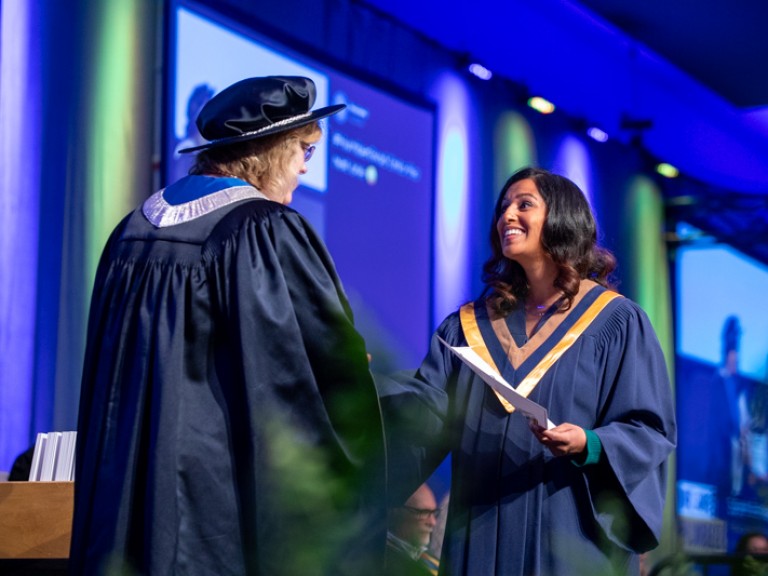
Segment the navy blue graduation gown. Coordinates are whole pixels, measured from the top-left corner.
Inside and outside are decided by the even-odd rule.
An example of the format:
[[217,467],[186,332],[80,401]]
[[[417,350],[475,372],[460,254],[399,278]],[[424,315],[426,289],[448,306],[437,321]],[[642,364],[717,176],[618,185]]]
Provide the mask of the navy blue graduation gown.
[[[415,466],[421,474],[448,452],[453,460],[450,506],[440,566],[440,574],[478,576],[631,574],[637,572],[637,553],[656,547],[660,536],[666,487],[666,461],[676,443],[675,419],[666,365],[657,339],[645,313],[626,297],[611,301],[576,342],[547,372],[528,397],[547,408],[554,424],[568,422],[594,431],[601,441],[603,453],[599,463],[578,468],[568,457],[555,458],[537,442],[520,413],[507,413],[491,389],[434,337],[428,354],[417,374],[417,381],[401,383],[399,396],[415,395],[432,409],[422,417],[424,436],[414,426],[409,439],[399,441],[417,456]],[[513,334],[525,335],[522,313],[491,321],[482,300],[474,304],[479,328],[501,375],[516,387],[604,289],[585,281],[581,294],[567,315],[555,315],[521,348],[515,344]],[[457,312],[443,322],[435,333],[453,346],[467,346]],[[397,385],[394,393],[388,400],[398,399]]]
[[381,415],[362,337],[354,329],[351,312],[331,259],[322,242],[299,214],[283,205],[253,196],[242,181],[193,176],[174,184],[177,198],[190,199],[198,218],[159,228],[151,225],[140,209],[127,216],[111,235],[99,265],[92,298],[79,415],[71,573],[100,575],[108,563],[144,574],[226,575],[367,574],[382,562],[385,545],[384,462]]

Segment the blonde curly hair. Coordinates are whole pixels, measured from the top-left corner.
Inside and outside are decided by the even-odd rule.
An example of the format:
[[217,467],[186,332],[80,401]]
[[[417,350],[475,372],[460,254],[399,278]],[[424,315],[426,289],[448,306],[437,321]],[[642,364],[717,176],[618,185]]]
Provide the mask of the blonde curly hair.
[[193,175],[202,175],[207,174],[232,176],[243,180],[265,193],[270,190],[278,189],[284,186],[292,154],[291,149],[295,142],[315,135],[322,132],[319,122],[314,122],[291,130],[234,144],[206,149],[199,152],[189,173]]

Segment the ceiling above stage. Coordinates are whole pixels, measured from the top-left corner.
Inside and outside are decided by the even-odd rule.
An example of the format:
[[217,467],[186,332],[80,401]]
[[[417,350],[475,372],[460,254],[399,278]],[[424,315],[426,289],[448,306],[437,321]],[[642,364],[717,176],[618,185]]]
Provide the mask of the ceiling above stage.
[[698,201],[676,208],[718,234],[768,264],[768,32],[768,0],[747,0],[479,0],[467,2],[428,0],[361,0],[376,9],[453,52],[481,62],[496,75],[526,85],[528,89],[552,100],[564,113],[595,123],[620,141],[639,143],[652,157],[674,164],[694,186],[680,186],[682,192],[697,191]]
[[745,109],[768,106],[768,3],[764,0],[645,0],[638,2],[623,0],[578,0],[579,3],[631,37],[638,40],[674,65],[718,94],[738,108]]
[[[682,71],[722,97],[747,116],[768,118],[768,3],[764,0],[705,1],[693,0],[645,0],[641,2],[629,2],[622,0],[579,0],[579,3],[631,37],[638,40]],[[716,192],[691,204],[671,207],[679,216],[704,224],[717,232],[720,240],[734,245],[768,264],[768,186],[764,186],[758,195],[733,193],[725,195]],[[768,165],[768,157],[762,156],[761,160]]]

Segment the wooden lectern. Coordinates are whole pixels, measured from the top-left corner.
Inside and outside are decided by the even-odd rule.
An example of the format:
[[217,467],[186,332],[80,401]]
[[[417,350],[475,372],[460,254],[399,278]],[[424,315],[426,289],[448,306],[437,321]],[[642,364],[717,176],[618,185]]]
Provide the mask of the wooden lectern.
[[28,574],[63,573],[69,553],[73,510],[74,482],[0,482],[0,574]]

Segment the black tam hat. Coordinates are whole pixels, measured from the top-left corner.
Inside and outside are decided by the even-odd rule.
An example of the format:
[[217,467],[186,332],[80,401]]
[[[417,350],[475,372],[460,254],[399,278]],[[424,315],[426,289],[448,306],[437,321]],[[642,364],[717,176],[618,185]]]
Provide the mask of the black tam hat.
[[310,111],[316,99],[315,83],[309,78],[294,76],[269,76],[244,79],[226,88],[211,98],[200,111],[196,123],[200,134],[209,142],[198,146],[182,149],[181,154],[245,141],[296,128],[334,114],[345,108],[344,104],[333,105]]

